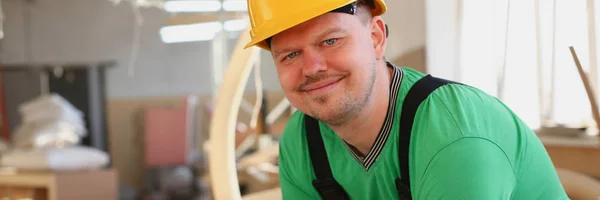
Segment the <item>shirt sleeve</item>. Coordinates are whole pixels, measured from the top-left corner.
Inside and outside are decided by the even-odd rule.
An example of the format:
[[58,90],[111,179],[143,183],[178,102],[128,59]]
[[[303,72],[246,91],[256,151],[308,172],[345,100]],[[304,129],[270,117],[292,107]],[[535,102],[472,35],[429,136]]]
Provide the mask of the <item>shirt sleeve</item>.
[[482,138],[473,137],[471,138],[461,138],[441,149],[431,160],[426,170],[421,179],[419,191],[413,191],[418,195],[412,195],[417,199],[463,199],[467,200],[472,199],[510,199],[512,192],[516,185],[516,179],[511,164],[502,149],[492,142]]

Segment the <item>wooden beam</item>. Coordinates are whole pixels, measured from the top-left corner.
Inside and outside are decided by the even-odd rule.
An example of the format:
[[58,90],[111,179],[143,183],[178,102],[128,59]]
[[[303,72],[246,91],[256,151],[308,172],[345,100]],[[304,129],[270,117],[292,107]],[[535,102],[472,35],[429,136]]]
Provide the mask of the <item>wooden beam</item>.
[[600,128],[600,112],[598,106],[597,99],[594,88],[591,84],[587,74],[584,71],[581,65],[578,57],[573,47],[571,45],[569,48],[575,63],[581,79],[583,83],[590,103],[593,119],[594,119],[596,124],[596,128]]
[[[221,13],[195,13],[193,14],[180,14],[167,17],[166,25],[172,26],[175,25],[180,25],[200,23],[211,22],[221,21]],[[247,19],[247,14],[239,12],[227,12],[224,18],[227,20],[243,19]]]

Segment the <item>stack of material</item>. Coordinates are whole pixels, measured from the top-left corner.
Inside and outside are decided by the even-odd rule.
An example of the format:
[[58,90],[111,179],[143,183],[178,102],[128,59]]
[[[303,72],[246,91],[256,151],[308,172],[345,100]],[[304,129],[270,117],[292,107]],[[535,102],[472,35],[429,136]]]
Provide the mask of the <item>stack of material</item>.
[[14,138],[12,148],[2,154],[0,158],[0,166],[29,170],[51,170],[56,171],[90,169],[95,169],[103,167],[108,163],[109,159],[107,154],[97,149],[80,146],[78,145],[82,137],[87,134],[83,118],[83,114],[69,103],[68,101],[56,94],[51,94],[39,97],[20,106],[19,111],[22,116],[22,122],[15,130],[13,134]]
[[14,145],[19,148],[37,148],[56,147],[73,145],[79,143],[81,137],[83,137],[87,135],[83,118],[83,114],[62,97],[53,93],[52,95],[42,96],[20,106],[19,111],[22,116],[22,124],[16,128]]
[[13,134],[14,139],[6,151],[0,153],[0,194],[3,198],[16,199],[57,200],[86,199],[117,199],[117,174],[115,170],[109,169],[99,169],[108,164],[109,159],[106,153],[96,149],[78,145],[81,138],[87,134],[84,124],[83,114],[60,96],[54,94],[43,96],[26,103],[19,107],[23,123],[18,126]]

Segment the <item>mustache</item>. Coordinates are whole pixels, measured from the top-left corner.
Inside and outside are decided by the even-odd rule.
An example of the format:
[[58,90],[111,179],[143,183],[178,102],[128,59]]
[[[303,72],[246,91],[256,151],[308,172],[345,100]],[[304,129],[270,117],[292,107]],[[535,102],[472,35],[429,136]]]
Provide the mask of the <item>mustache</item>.
[[322,81],[322,80],[333,79],[340,79],[348,75],[346,74],[341,73],[339,74],[320,74],[319,72],[319,74],[312,76],[307,77],[306,81],[300,85],[297,89],[298,93],[299,92],[303,91],[305,87],[311,84]]

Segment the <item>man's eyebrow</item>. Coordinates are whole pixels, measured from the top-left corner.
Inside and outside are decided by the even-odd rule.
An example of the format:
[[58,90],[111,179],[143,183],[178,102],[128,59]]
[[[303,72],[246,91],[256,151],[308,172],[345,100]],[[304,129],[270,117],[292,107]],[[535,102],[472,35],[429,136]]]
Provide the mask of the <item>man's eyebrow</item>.
[[287,47],[289,48],[285,48],[280,50],[273,51],[273,54],[276,59],[280,54],[289,52],[293,52],[297,50],[297,48],[291,47]]
[[319,34],[317,38],[320,40],[324,38],[325,37],[330,34],[339,32],[344,33],[346,32],[346,30],[340,27],[333,27],[329,28],[324,30],[326,31],[324,31],[320,34]]
[[[346,30],[340,27],[333,27],[326,29],[316,37],[319,40],[323,39],[325,37],[330,34],[339,32],[344,33],[346,32]],[[298,49],[293,47],[289,47],[279,50],[274,50],[273,53],[274,57],[278,57],[280,54],[288,52],[293,52],[297,50]]]

